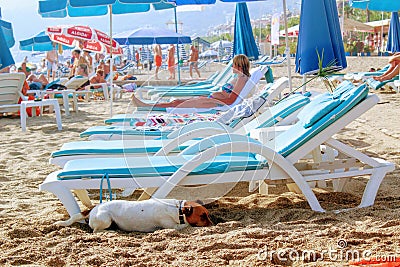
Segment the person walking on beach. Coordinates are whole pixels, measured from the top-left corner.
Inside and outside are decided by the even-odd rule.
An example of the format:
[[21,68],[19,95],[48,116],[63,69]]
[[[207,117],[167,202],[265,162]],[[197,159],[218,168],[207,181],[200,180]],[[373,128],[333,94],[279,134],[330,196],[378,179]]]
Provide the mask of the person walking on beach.
[[193,69],[195,69],[196,73],[197,73],[199,78],[202,76],[200,76],[200,72],[198,69],[198,64],[199,52],[197,48],[193,45],[192,44],[191,49],[189,61],[189,70],[191,80],[193,77]]
[[55,49],[46,52],[46,57],[45,57],[47,64],[47,79],[49,82],[50,78],[50,73],[52,73],[52,80],[54,81],[56,74],[58,59],[58,54],[54,46],[53,48]]
[[162,64],[162,50],[160,45],[159,44],[155,44],[153,48],[154,56],[154,61],[156,66],[155,71],[155,79],[158,80],[159,80],[158,73],[160,68]]
[[162,102],[154,104],[149,104],[142,101],[135,97],[133,93],[131,101],[134,106],[139,107],[159,107],[166,108],[170,107],[191,108],[213,108],[218,106],[229,105],[233,104],[239,96],[242,90],[250,77],[250,62],[246,55],[241,54],[235,56],[233,60],[232,70],[234,77],[229,83],[224,85],[221,89],[221,91],[214,92],[207,97],[203,96],[191,98],[183,99],[177,99],[170,102]]
[[169,74],[170,74],[168,80],[172,80],[175,79],[175,46],[172,44],[171,43],[168,49],[168,58],[167,58]]

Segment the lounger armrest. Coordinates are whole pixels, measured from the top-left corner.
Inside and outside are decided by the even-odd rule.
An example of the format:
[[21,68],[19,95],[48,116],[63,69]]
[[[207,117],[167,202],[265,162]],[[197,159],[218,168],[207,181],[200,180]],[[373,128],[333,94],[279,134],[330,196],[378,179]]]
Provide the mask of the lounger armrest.
[[178,148],[186,142],[197,138],[204,138],[215,135],[222,134],[226,134],[227,130],[220,128],[209,128],[207,129],[197,129],[181,134],[177,137],[171,140],[160,149],[154,156],[165,156],[167,155],[175,149]]
[[[210,148],[212,148],[216,146],[216,144],[220,145],[222,144],[229,143],[233,146],[235,146],[234,142],[242,142],[253,143],[261,145],[262,144],[258,141],[245,135],[235,134],[234,133],[228,134],[224,133],[224,134],[213,135],[213,136],[205,138],[197,143],[194,144],[188,147],[182,151],[179,155],[191,155],[196,154]],[[250,151],[240,151],[243,152],[252,152]],[[232,151],[226,151],[226,153],[230,152]]]
[[250,131],[250,137],[260,141],[260,142],[264,144],[269,141],[273,140],[277,136],[292,127],[292,125],[285,125],[283,126],[277,126],[265,128],[261,128],[255,129]]
[[188,132],[195,130],[201,129],[205,131],[209,130],[210,129],[215,129],[215,128],[224,130],[226,132],[232,132],[233,130],[232,128],[224,124],[218,122],[212,121],[199,121],[201,122],[197,122],[189,124],[188,124],[178,129],[167,135],[168,140],[169,139],[174,139]]

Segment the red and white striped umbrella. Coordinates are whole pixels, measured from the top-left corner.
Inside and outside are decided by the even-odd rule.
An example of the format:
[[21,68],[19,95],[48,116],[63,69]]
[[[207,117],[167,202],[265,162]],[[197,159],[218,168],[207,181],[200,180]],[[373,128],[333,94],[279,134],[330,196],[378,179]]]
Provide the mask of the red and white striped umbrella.
[[[60,26],[56,26],[48,27],[46,31],[52,41],[62,44],[66,45],[71,46],[75,45],[81,47],[82,49],[97,53],[110,53],[110,37],[103,32],[88,26],[78,26],[62,25]],[[113,54],[121,55],[123,52],[118,43],[114,40],[112,40]]]

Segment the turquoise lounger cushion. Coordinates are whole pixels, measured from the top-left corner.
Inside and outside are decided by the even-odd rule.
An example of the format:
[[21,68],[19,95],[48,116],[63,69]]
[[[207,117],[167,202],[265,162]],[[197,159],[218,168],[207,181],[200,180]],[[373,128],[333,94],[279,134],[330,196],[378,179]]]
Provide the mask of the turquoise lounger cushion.
[[[67,162],[62,171],[58,173],[57,178],[61,180],[66,179],[83,179],[81,178],[92,179],[101,178],[104,174],[108,174],[111,178],[121,178],[161,176],[169,176],[178,170],[181,166],[195,156],[193,155],[184,155],[182,156],[172,156],[166,157],[160,156],[156,157],[122,158],[102,158],[90,159],[74,160]],[[258,160],[253,157],[231,156],[218,156],[211,161],[203,163],[189,174],[210,174],[221,173],[229,171],[235,171],[252,170],[264,167],[265,162]]]
[[338,99],[334,99],[332,95],[328,93],[326,93],[316,97],[312,102],[305,106],[303,110],[298,114],[298,119],[302,122],[304,127],[311,127],[315,123],[321,118],[327,114],[340,104],[341,101]]
[[153,136],[162,137],[166,136],[171,132],[163,131],[159,131],[161,130],[154,128],[142,130],[136,128],[138,127],[124,126],[95,126],[89,128],[80,134],[80,137],[87,137],[93,135],[99,135],[103,134],[112,135],[139,135]]
[[269,107],[269,110],[264,112],[269,112],[272,116],[264,122],[260,124],[257,128],[262,128],[271,127],[278,123],[280,121],[287,117],[310,102],[310,98],[304,96],[300,94],[294,94],[275,105],[271,107]]
[[[170,140],[165,139],[163,140],[156,140],[115,140],[105,141],[101,140],[87,141],[70,142],[66,143],[57,151],[52,152],[51,157],[55,158],[58,157],[68,156],[100,154],[118,154],[122,155],[155,153],[167,144]],[[196,142],[196,140],[190,140],[180,147],[175,149],[174,152],[178,152],[184,149],[188,146]]]
[[330,112],[323,117],[318,121],[311,127],[305,128],[302,121],[298,122],[288,130],[277,136],[273,142],[273,143],[266,144],[285,157],[289,155],[294,151],[304,144],[313,137],[329,126],[340,118],[356,105],[366,98],[368,94],[368,87],[364,84],[353,88],[346,92],[347,96],[340,104]]
[[381,88],[382,87],[386,84],[390,82],[392,82],[399,79],[399,76],[395,76],[394,78],[389,80],[383,81],[379,81],[375,80],[372,78],[366,80],[367,83],[369,87],[376,90]]
[[344,92],[350,90],[348,89],[354,88],[354,84],[351,82],[347,80],[341,82],[333,92],[332,95],[334,99],[336,99],[340,97]]

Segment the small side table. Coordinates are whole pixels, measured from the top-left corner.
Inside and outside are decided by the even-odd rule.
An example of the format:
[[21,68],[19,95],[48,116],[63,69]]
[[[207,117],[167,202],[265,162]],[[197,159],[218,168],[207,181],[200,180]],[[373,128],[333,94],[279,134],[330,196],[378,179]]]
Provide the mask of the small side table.
[[33,100],[27,101],[22,101],[20,105],[20,113],[21,125],[22,131],[26,131],[26,119],[27,117],[26,108],[31,107],[40,107],[42,110],[43,106],[52,106],[54,109],[56,117],[56,121],[58,128],[58,130],[62,130],[62,125],[60,109],[57,99],[44,99],[40,101],[31,101]]

